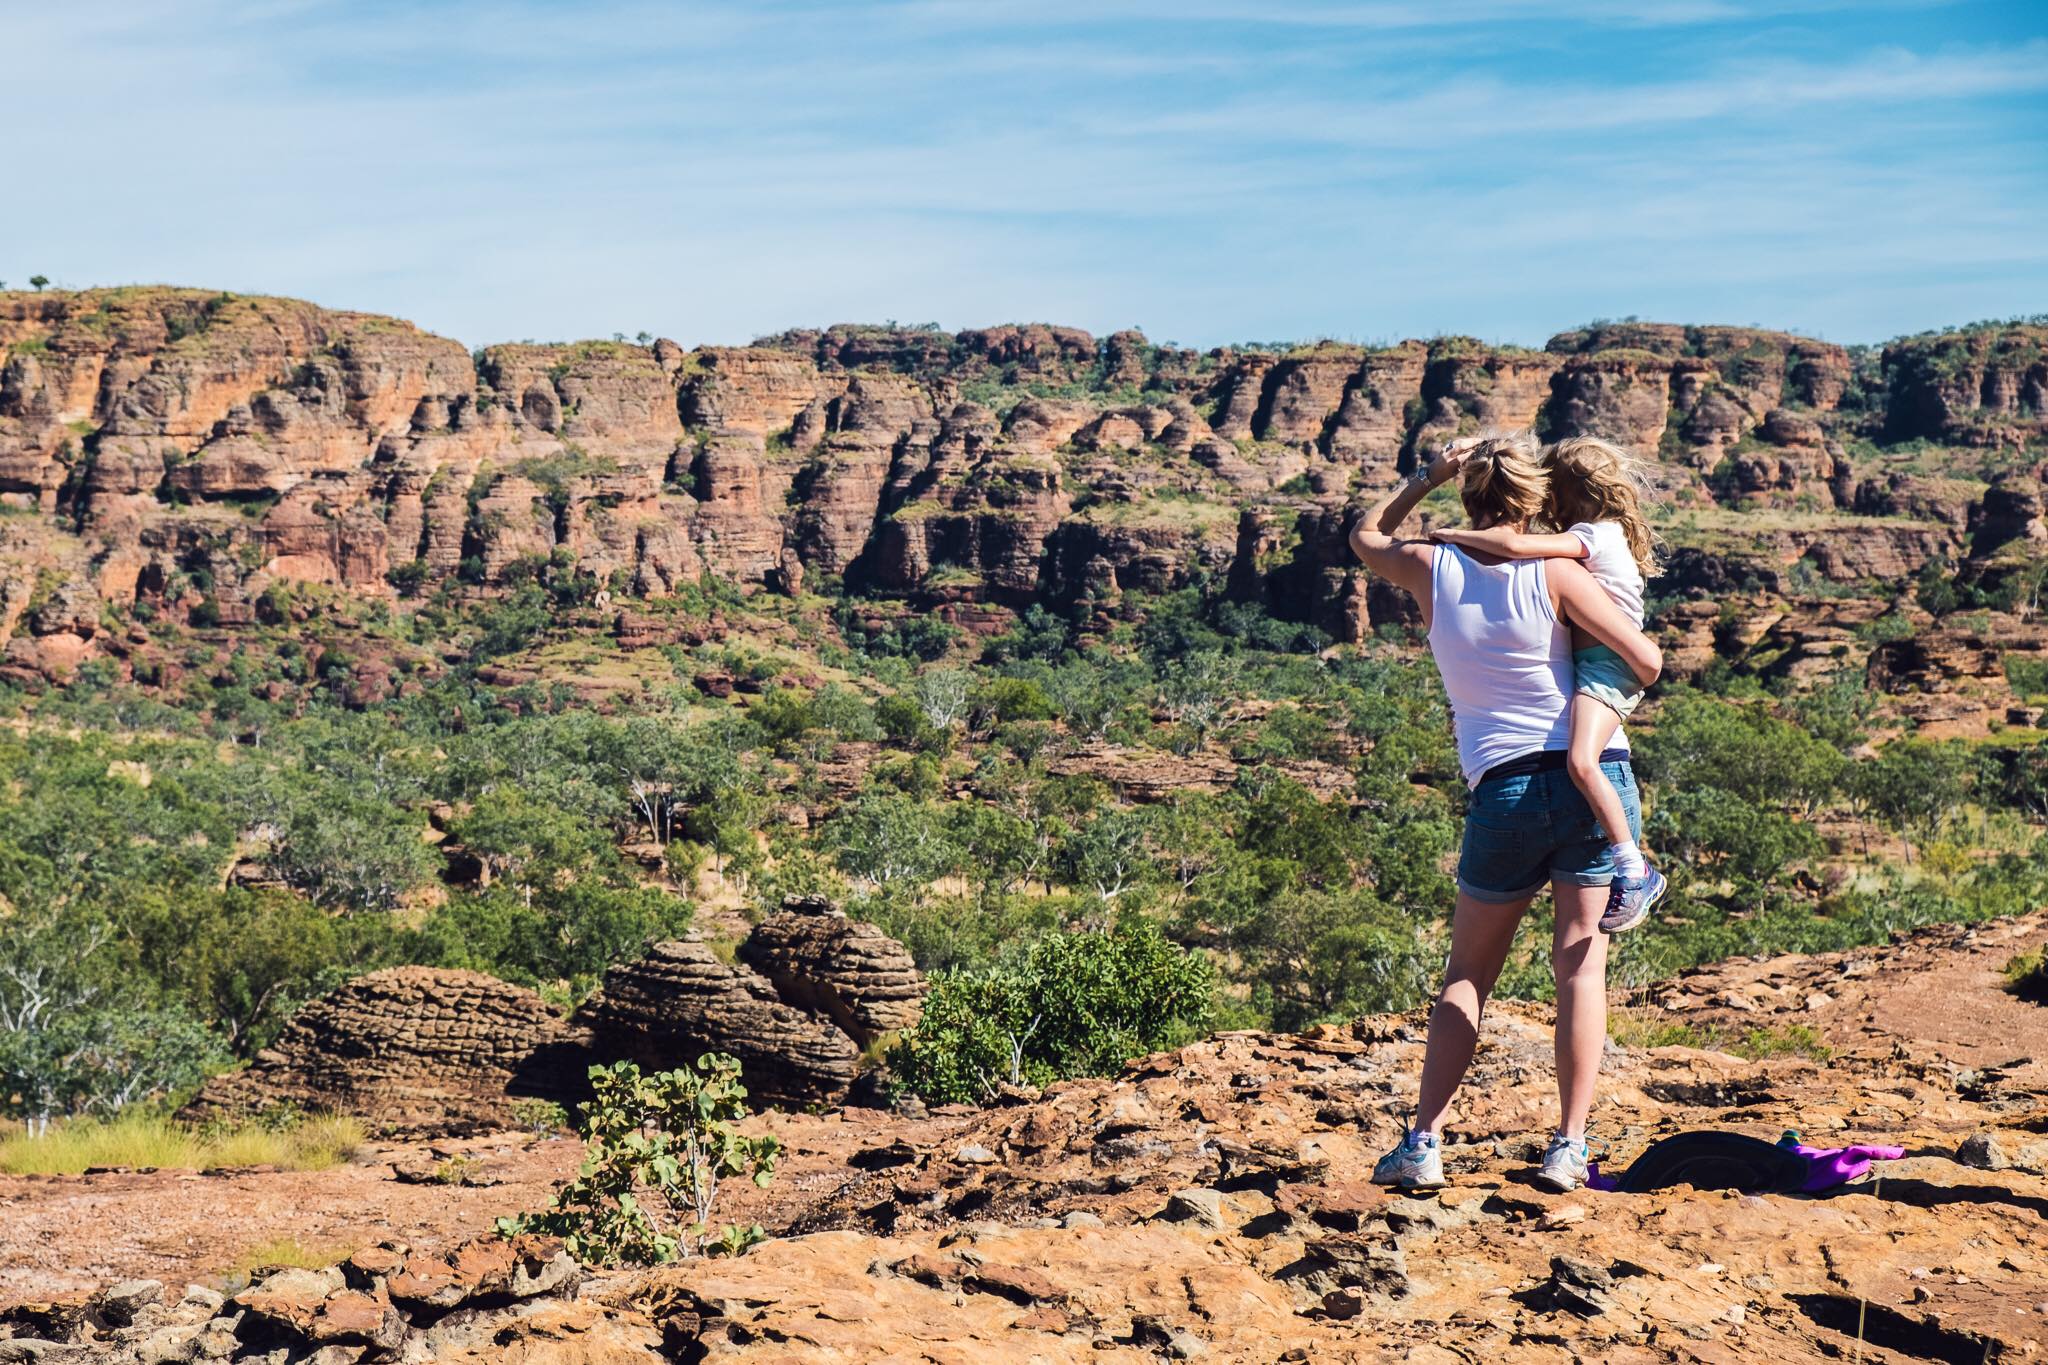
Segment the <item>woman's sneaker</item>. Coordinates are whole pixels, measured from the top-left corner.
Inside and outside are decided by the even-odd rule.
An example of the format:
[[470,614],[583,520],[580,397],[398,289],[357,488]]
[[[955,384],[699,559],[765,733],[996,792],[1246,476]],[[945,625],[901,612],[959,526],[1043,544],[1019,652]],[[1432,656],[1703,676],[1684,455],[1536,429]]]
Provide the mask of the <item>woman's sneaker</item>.
[[1646,865],[1644,873],[1640,878],[1617,877],[1611,882],[1608,904],[1598,926],[1603,932],[1610,935],[1622,933],[1639,925],[1647,916],[1650,910],[1666,893],[1669,883],[1655,868]]
[[1372,1178],[1374,1183],[1408,1189],[1432,1189],[1445,1185],[1439,1139],[1435,1136],[1410,1133],[1404,1140],[1376,1163]]
[[1537,1183],[1560,1193],[1569,1192],[1585,1184],[1588,1174],[1589,1156],[1586,1142],[1554,1135],[1550,1141],[1535,1179]]

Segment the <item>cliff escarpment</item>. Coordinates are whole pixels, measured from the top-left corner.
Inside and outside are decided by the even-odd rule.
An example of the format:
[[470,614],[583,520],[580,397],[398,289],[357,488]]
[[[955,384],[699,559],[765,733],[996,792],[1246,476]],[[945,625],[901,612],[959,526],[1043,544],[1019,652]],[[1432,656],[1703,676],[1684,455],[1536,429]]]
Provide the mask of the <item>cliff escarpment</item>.
[[[1905,339],[1874,353],[1761,329],[1611,322],[1559,334],[1541,352],[1448,337],[1378,348],[1339,344],[1200,352],[1041,324],[961,331],[841,326],[689,351],[663,338],[465,348],[394,319],[279,299],[163,287],[0,295],[0,506],[0,635],[12,667],[54,676],[108,650],[124,612],[147,601],[152,617],[228,627],[253,620],[269,584],[318,582],[369,598],[496,593],[547,566],[572,566],[610,597],[658,598],[708,576],[747,592],[843,586],[975,622],[976,612],[1218,581],[1346,640],[1362,636],[1378,611],[1350,566],[1341,535],[1360,497],[1395,481],[1436,441],[1484,427],[1534,425],[1546,435],[1601,434],[1651,456],[1672,507],[1757,514],[1754,543],[1714,549],[1692,575],[1802,573],[1841,583],[1914,573],[1929,561],[1991,556],[2040,530],[2041,475],[2031,464],[2048,438],[2048,328],[2015,324]],[[1791,511],[1815,520],[1805,536],[1778,524]]]

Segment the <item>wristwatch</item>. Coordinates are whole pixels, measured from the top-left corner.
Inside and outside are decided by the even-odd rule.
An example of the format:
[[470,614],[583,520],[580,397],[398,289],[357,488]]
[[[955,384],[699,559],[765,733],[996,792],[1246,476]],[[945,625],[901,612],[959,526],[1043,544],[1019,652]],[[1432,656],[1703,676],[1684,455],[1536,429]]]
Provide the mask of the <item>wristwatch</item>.
[[1409,483],[1425,487],[1430,487],[1430,472],[1433,461],[1423,461],[1409,477]]

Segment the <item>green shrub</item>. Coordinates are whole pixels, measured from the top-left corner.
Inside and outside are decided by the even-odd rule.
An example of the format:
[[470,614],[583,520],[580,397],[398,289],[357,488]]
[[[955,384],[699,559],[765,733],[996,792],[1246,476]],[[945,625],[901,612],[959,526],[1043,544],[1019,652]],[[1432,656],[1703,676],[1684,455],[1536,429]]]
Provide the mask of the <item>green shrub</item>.
[[2048,659],[2036,654],[2021,654],[2007,653],[2003,659],[2004,672],[2013,691],[2023,697],[2033,697],[2048,694]]
[[394,566],[387,573],[387,579],[402,598],[416,598],[429,577],[429,567],[424,559],[417,558]]
[[2006,966],[2005,973],[2008,989],[2018,996],[2036,1003],[2048,1004],[2048,950],[2036,949],[2029,953],[2014,957]]
[[1056,717],[1057,708],[1041,686],[1028,678],[996,677],[974,688],[969,705],[969,725],[978,733],[1004,723],[1046,721]]
[[549,1136],[568,1125],[568,1115],[566,1109],[556,1101],[534,1098],[516,1100],[510,1107],[510,1115],[515,1123],[528,1130],[537,1139]]
[[580,1131],[588,1146],[577,1178],[558,1192],[547,1212],[498,1219],[497,1230],[507,1238],[529,1230],[560,1236],[577,1259],[593,1265],[660,1264],[693,1254],[736,1254],[766,1237],[760,1226],[710,1228],[721,1180],[745,1175],[763,1189],[772,1181],[781,1143],[775,1136],[747,1137],[735,1126],[747,1113],[738,1060],[721,1054],[706,1054],[694,1066],[646,1075],[630,1061],[590,1069],[594,1098],[581,1107]]
[[935,1102],[983,1101],[1005,1083],[1045,1084],[1069,1076],[1111,1074],[1132,1057],[1185,1044],[1202,1033],[1213,1014],[1213,970],[1206,956],[1173,945],[1150,921],[1133,920],[1109,932],[1049,933],[1010,963],[985,970],[936,973],[919,1026],[889,1051],[889,1062],[904,1087]]

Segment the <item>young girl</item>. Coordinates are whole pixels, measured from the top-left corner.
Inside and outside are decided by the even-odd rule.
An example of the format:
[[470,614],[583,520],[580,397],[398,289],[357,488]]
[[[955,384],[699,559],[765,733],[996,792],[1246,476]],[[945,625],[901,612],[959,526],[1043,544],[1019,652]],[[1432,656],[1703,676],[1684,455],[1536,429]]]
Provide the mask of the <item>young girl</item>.
[[[1504,529],[1435,531],[1436,540],[1513,559],[1558,557],[1578,559],[1639,630],[1642,626],[1645,581],[1655,570],[1653,534],[1644,516],[1634,460],[1620,448],[1598,438],[1576,437],[1558,441],[1545,455],[1551,481],[1545,521],[1566,530],[1555,534],[1519,533]],[[1600,928],[1613,935],[1638,926],[1667,889],[1664,877],[1648,864],[1633,838],[1620,797],[1601,770],[1600,755],[1622,722],[1636,707],[1644,689],[1620,656],[1574,629],[1574,682],[1567,769],[1607,834],[1617,870]]]

